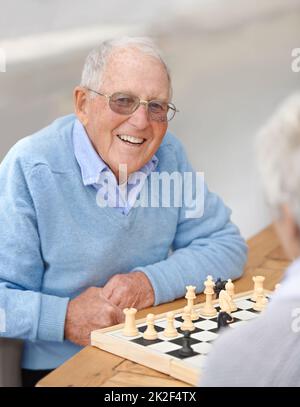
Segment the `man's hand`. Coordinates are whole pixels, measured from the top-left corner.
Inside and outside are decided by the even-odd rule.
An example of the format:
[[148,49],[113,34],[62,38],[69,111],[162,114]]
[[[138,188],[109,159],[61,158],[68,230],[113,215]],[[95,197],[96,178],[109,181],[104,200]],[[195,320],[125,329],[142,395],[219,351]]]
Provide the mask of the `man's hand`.
[[138,271],[125,274],[117,274],[112,277],[103,288],[102,294],[112,303],[119,307],[121,309],[128,307],[133,307],[140,309],[152,306],[154,302],[154,292],[151,284],[148,278],[143,272]]
[[67,310],[65,325],[65,338],[78,345],[84,346],[90,344],[90,334],[92,330],[98,329],[114,325],[120,323],[124,320],[124,315],[121,309],[108,301],[102,294],[103,288],[91,287],[77,297],[70,301]]

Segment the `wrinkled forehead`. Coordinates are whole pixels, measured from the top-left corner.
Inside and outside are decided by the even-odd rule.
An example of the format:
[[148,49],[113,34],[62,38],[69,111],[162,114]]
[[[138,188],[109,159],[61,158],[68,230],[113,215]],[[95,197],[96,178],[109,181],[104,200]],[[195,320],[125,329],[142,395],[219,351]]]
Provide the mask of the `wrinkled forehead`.
[[165,67],[159,59],[151,55],[146,54],[139,50],[132,48],[116,49],[110,56],[109,56],[102,75],[102,83],[101,90],[110,93],[122,91],[132,93],[137,95],[141,98],[150,99],[156,98],[163,99],[168,99],[169,95],[169,87],[170,87],[168,75]]

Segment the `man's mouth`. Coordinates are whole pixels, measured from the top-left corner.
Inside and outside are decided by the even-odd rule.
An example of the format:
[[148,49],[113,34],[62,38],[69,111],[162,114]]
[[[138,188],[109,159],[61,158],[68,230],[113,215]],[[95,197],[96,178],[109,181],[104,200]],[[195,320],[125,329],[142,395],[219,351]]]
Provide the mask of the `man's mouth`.
[[138,146],[139,145],[143,144],[146,140],[147,139],[131,136],[132,135],[122,134],[118,134],[117,137],[125,143],[127,144],[134,145]]

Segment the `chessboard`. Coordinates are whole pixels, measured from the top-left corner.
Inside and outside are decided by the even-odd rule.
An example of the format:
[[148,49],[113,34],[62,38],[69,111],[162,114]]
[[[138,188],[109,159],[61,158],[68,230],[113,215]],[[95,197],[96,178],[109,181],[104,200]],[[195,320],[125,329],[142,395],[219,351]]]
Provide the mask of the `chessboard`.
[[[91,333],[91,345],[169,375],[175,378],[193,385],[198,385],[202,373],[205,369],[205,365],[208,353],[212,350],[214,340],[226,329],[239,329],[239,327],[258,317],[260,313],[252,308],[255,302],[250,299],[254,291],[249,291],[234,295],[234,300],[237,310],[231,313],[233,320],[226,328],[218,329],[217,320],[217,316],[213,317],[205,317],[200,314],[204,304],[195,304],[194,309],[198,315],[198,319],[193,321],[195,328],[191,333],[190,338],[191,347],[193,348],[193,355],[188,357],[181,356],[179,350],[183,345],[183,332],[179,329],[183,321],[182,316],[183,309],[174,310],[175,316],[174,325],[178,333],[177,337],[173,338],[169,338],[164,336],[163,332],[166,327],[166,314],[160,314],[155,316],[155,329],[158,333],[158,338],[154,340],[147,340],[143,338],[143,334],[147,327],[146,322],[146,318],[136,320],[136,326],[139,334],[133,337],[123,336],[123,330],[124,324],[117,325],[107,328],[96,330]],[[214,300],[213,305],[219,313],[220,310],[218,300]],[[267,290],[264,290],[266,297],[270,298],[271,292]]]

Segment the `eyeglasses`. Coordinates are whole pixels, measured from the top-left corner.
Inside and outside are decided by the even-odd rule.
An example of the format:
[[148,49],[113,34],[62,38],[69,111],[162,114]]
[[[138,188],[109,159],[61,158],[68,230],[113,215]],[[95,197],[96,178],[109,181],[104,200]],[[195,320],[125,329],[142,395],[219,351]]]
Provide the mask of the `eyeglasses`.
[[169,103],[158,100],[145,101],[136,96],[119,92],[114,93],[110,95],[104,94],[88,88],[86,89],[90,91],[95,93],[108,99],[111,110],[116,113],[123,115],[131,115],[138,109],[140,105],[146,105],[148,113],[150,119],[159,122],[164,122],[172,120],[175,115],[178,111],[173,103]]

